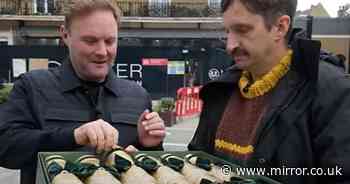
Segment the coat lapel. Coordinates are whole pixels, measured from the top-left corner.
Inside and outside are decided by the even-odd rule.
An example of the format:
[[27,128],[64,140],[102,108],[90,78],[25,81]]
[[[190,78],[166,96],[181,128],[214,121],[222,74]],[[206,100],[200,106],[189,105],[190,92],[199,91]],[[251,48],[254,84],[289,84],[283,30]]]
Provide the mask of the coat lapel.
[[[299,80],[295,78],[294,72],[290,72],[281,82],[272,95],[268,110],[262,120],[261,124],[257,130],[254,156],[258,158],[263,157],[267,160],[269,160],[272,158],[273,154],[278,148],[281,143],[288,134],[290,128],[293,124],[304,111],[306,107],[310,104],[309,101],[302,101],[302,104],[297,104],[301,99],[305,100],[304,99],[299,92],[305,90],[308,86],[307,82],[299,79]],[[297,108],[295,107],[300,106]]]
[[264,157],[266,161],[271,159],[278,148],[288,134],[291,128],[312,103],[316,91],[318,75],[318,69],[319,59],[318,59],[320,47],[319,43],[309,40],[296,39],[293,45],[294,54],[291,69],[272,93],[268,110],[263,118],[260,126],[257,131],[255,149],[255,153],[252,160],[254,162],[254,157],[257,158]]

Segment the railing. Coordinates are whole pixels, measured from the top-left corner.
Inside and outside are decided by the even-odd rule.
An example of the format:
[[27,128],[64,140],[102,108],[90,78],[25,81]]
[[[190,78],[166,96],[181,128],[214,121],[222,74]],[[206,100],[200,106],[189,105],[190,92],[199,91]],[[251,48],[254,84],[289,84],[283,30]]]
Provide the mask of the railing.
[[[147,17],[216,17],[221,16],[220,12],[219,3],[210,3],[210,7],[206,1],[198,2],[194,0],[188,0],[188,2],[183,1],[170,3],[170,1],[161,1],[157,2],[145,0],[115,0],[115,4],[119,6],[122,11],[124,16],[128,16]],[[8,14],[17,15],[62,15],[65,11],[69,5],[69,0],[56,0],[54,4],[52,0],[47,0],[47,5],[43,4],[41,0],[38,0],[37,4],[33,6],[32,0],[0,0],[0,15]],[[36,10],[33,8],[36,7]]]
[[16,13],[18,10],[19,9],[15,2],[16,1],[10,0],[0,0],[0,14],[16,14]]

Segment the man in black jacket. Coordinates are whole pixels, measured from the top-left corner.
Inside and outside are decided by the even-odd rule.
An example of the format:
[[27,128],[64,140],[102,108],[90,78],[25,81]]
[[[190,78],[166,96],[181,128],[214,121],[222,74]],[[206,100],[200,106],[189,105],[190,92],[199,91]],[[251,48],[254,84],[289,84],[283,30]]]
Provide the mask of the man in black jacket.
[[21,184],[34,184],[37,155],[38,151],[69,151],[76,150],[107,151],[120,146],[127,148],[128,150],[132,149],[131,145],[139,149],[162,149],[161,143],[165,135],[164,123],[157,113],[151,111],[151,99],[144,89],[135,83],[127,80],[117,79],[111,68],[116,56],[120,12],[107,0],[76,0],[67,13],[64,24],[61,28],[62,39],[70,51],[69,59],[61,67],[48,70],[32,71],[21,76],[16,82],[7,102],[0,107],[0,166],[15,169],[21,169]]
[[[320,42],[302,39],[294,35],[289,36],[298,0],[222,0],[224,25],[227,33],[227,52],[235,60],[235,64],[217,80],[209,83],[202,88],[200,95],[204,103],[199,125],[193,138],[189,145],[189,150],[203,150],[207,152],[227,159],[244,167],[256,167],[265,169],[265,175],[277,180],[285,184],[350,183],[350,159],[348,155],[350,148],[350,137],[348,133],[350,129],[350,80],[336,66],[319,60],[320,50]],[[289,37],[292,37],[291,46],[287,45]]]

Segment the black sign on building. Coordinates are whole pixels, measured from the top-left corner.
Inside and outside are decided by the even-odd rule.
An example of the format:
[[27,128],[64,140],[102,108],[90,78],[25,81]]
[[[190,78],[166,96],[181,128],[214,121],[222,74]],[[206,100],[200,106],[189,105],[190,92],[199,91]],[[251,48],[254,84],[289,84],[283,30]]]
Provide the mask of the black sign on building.
[[[220,75],[228,66],[232,64],[231,60],[227,57],[224,50],[215,48],[203,48],[199,49],[189,48],[185,49],[181,47],[141,47],[134,46],[130,47],[119,47],[117,53],[117,57],[113,68],[119,78],[128,79],[133,80],[142,86],[151,93],[151,96],[155,99],[162,97],[175,97],[178,88],[191,85],[203,85],[208,81],[214,79]],[[13,82],[20,73],[43,67],[55,67],[67,59],[68,53],[66,47],[52,46],[5,46],[0,46],[0,58],[2,58],[0,70],[0,79],[10,82]],[[145,60],[156,61],[163,61],[155,64],[145,64]]]

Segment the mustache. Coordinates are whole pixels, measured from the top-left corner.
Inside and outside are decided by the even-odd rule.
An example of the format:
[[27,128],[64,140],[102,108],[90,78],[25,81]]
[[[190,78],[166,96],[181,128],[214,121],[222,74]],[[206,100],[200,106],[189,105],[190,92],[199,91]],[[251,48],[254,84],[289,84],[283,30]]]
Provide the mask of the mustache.
[[245,50],[239,47],[235,48],[231,53],[231,54],[233,57],[243,55],[249,55],[249,53]]

